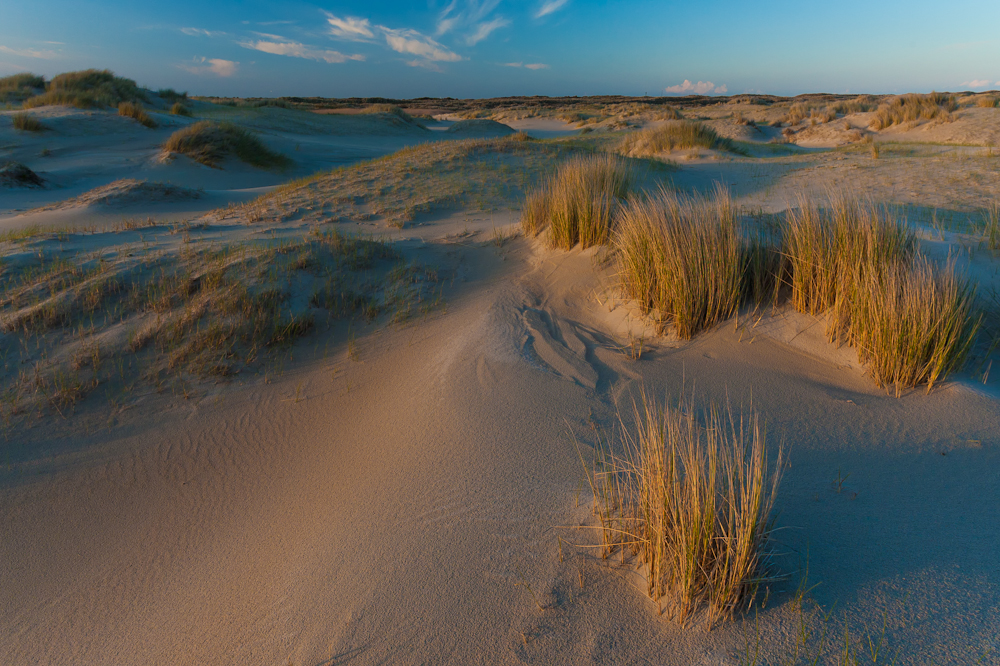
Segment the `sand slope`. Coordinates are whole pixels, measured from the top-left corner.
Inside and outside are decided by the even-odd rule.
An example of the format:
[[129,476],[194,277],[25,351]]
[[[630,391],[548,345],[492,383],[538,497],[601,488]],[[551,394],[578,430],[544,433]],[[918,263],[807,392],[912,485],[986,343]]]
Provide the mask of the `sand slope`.
[[[997,475],[1000,417],[996,400],[954,385],[896,400],[873,388],[858,370],[833,364],[762,336],[740,335],[731,323],[686,345],[663,341],[635,363],[614,347],[630,325],[625,308],[612,308],[590,253],[549,253],[520,240],[512,250],[470,245],[436,257],[456,272],[447,311],[407,327],[383,329],[360,338],[356,362],[347,358],[343,331],[333,331],[327,357],[301,349],[297,366],[270,385],[259,381],[164,408],[140,401],[123,426],[78,437],[78,442],[45,442],[45,429],[25,433],[53,455],[5,467],[0,497],[0,581],[7,599],[0,607],[0,652],[10,664],[628,663],[737,664],[750,623],[706,633],[679,630],[643,598],[634,575],[568,547],[559,564],[556,536],[587,543],[588,531],[559,529],[589,521],[572,431],[586,449],[597,426],[612,428],[616,403],[626,405],[643,385],[656,394],[687,389],[736,405],[754,404],[792,451],[779,504],[784,568],[793,575],[807,548],[818,600],[851,608],[855,622],[878,622],[884,609],[893,611],[890,639],[906,648],[899,663],[969,663],[969,655],[995,640],[998,600],[994,546],[1000,529],[987,508],[1000,497]],[[786,603],[794,582],[776,586],[761,629],[774,645],[793,629]],[[839,470],[851,475],[838,494],[832,483]]]

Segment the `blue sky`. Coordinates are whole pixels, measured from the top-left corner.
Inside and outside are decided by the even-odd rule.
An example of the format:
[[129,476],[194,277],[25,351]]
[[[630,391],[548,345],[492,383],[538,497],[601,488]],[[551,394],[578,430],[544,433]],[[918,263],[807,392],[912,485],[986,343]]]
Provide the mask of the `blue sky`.
[[198,94],[257,96],[483,97],[509,95],[548,95],[724,93],[887,92],[1000,89],[1000,1],[844,1],[831,3],[706,0],[702,2],[601,2],[582,0],[464,0],[307,2],[176,0],[141,2],[118,0],[0,0],[0,76],[25,70],[47,75],[83,68],[107,68],[149,87],[172,87]]

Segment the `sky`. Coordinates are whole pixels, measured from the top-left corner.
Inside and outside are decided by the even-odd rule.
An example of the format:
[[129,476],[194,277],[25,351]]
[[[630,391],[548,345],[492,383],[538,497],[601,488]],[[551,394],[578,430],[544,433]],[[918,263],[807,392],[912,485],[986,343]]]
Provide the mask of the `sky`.
[[109,69],[152,89],[169,87],[199,95],[365,97],[487,97],[517,95],[649,95],[762,93],[788,95],[811,92],[888,93],[1000,89],[1000,1],[848,0],[833,2],[704,0],[700,2],[561,0],[276,1],[154,0],[0,0],[0,76],[26,71],[44,75],[89,68]]

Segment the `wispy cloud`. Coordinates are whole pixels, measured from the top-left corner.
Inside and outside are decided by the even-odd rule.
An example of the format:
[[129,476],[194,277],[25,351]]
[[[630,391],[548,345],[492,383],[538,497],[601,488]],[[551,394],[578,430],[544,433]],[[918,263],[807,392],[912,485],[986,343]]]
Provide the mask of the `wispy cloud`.
[[551,68],[548,64],[538,63],[533,63],[525,64],[522,62],[512,62],[508,63],[504,63],[503,66],[517,68],[524,68],[532,70],[538,70]]
[[975,79],[973,80],[964,82],[960,85],[971,87],[969,88],[981,88],[986,87],[990,85],[990,81],[983,79]]
[[190,36],[212,37],[217,36],[225,35],[225,32],[217,31],[211,31],[204,29],[192,27],[183,27],[179,30],[184,34]]
[[510,25],[510,21],[501,17],[497,17],[489,21],[478,24],[474,31],[466,39],[466,45],[473,46],[487,38],[491,33],[500,28]]
[[665,93],[678,94],[692,93],[700,95],[717,94],[725,94],[728,90],[725,84],[717,86],[711,82],[705,81],[701,81],[693,83],[687,79],[681,84],[665,88]]
[[0,45],[0,53],[4,53],[17,56],[49,60],[57,59],[61,56],[56,51],[48,50],[41,50],[28,48],[26,49],[19,49],[11,48],[6,46]]
[[338,51],[314,48],[297,42],[289,41],[269,41],[259,40],[242,42],[239,45],[245,48],[271,54],[326,62],[331,64],[342,63],[349,61],[364,61],[366,56],[359,54],[345,54]]
[[328,31],[332,36],[353,41],[366,41],[374,38],[374,33],[368,19],[355,17],[338,17],[328,12],[323,12],[326,15],[329,26]]
[[556,12],[568,4],[569,0],[546,0],[540,7],[535,14],[535,18],[540,18]]
[[396,52],[418,56],[419,60],[408,62],[411,66],[422,66],[418,62],[454,62],[461,61],[462,57],[430,38],[412,29],[392,29],[382,26],[377,26],[378,30],[382,32],[389,47]]
[[212,74],[221,77],[230,77],[236,74],[239,66],[239,62],[222,59],[208,59],[201,57],[194,59],[194,64],[188,65],[179,65],[180,68],[193,74],[202,75]]

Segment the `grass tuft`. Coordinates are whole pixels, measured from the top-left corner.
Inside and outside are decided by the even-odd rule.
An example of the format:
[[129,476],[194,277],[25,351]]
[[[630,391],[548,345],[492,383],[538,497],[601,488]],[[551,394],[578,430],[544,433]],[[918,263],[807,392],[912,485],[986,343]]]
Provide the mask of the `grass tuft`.
[[622,421],[623,453],[616,453],[608,446],[599,446],[592,470],[587,472],[595,498],[595,511],[600,523],[604,558],[619,550],[624,561],[629,553],[645,566],[648,594],[661,607],[665,598],[667,614],[684,626],[702,608],[707,629],[732,617],[740,606],[751,607],[760,585],[768,580],[769,556],[767,547],[773,524],[773,512],[783,460],[782,451],[770,462],[764,429],[757,414],[735,416],[711,406],[706,411],[704,424],[697,417],[697,405],[681,402],[675,410],[658,404],[644,396],[642,405],[634,405],[634,432]]
[[191,117],[193,114],[188,108],[178,101],[173,104],[169,112],[173,115],[177,115],[187,117]]
[[127,101],[119,102],[118,109],[119,116],[131,118],[148,128],[153,128],[157,127],[157,123],[151,118],[140,103]]
[[528,195],[522,215],[522,225],[527,235],[536,235],[548,223],[550,244],[568,250],[579,242],[583,248],[606,243],[609,239],[613,222],[620,200],[626,196],[631,188],[632,174],[626,163],[617,157],[609,155],[576,157],[562,164],[550,182]]
[[721,137],[711,128],[699,122],[679,120],[681,121],[669,121],[661,125],[626,135],[619,146],[619,151],[627,155],[638,156],[652,156],[677,149],[698,148],[721,150],[745,155],[746,151],[729,139]]
[[218,123],[210,121],[200,121],[176,132],[169,137],[163,147],[166,152],[185,154],[198,162],[217,169],[220,161],[230,153],[249,164],[261,168],[286,168],[292,162],[286,157],[266,147],[254,133],[230,123]]
[[24,131],[39,132],[48,129],[32,114],[24,112],[20,112],[12,115],[13,128]]
[[926,383],[930,391],[934,384],[962,366],[976,338],[981,320],[975,306],[975,290],[966,279],[957,274],[954,263],[938,267],[915,251],[915,234],[883,208],[851,199],[839,199],[825,210],[804,202],[788,214],[785,251],[793,307],[800,312],[829,315],[827,333],[831,340],[854,345],[877,385],[894,388],[897,396],[905,389]]
[[618,274],[623,293],[636,301],[646,314],[653,313],[661,326],[672,324],[678,336],[686,339],[732,316],[746,297],[762,298],[774,289],[766,287],[772,280],[774,253],[745,240],[734,202],[727,191],[719,188],[712,197],[684,197],[662,189],[648,198],[633,198],[623,207],[614,244],[618,260]]

